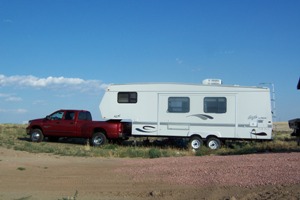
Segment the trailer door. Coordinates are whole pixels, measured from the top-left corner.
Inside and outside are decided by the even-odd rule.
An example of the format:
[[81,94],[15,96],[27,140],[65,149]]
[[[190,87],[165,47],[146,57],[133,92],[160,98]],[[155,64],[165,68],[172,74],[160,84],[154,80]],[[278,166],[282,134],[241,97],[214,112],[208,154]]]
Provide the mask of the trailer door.
[[190,111],[191,107],[191,95],[187,94],[176,94],[160,93],[158,100],[158,117],[157,115],[158,123],[158,135],[165,136],[187,136],[190,128],[190,124],[186,118]]

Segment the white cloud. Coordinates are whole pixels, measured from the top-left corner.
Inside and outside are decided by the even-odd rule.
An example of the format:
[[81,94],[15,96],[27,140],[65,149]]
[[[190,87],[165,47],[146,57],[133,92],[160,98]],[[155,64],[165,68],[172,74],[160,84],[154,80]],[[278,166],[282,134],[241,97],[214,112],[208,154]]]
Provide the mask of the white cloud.
[[192,68],[191,71],[194,72],[198,72],[202,71],[202,68],[198,67],[199,68]]
[[13,23],[13,20],[9,19],[3,19],[3,22],[6,23]]
[[20,114],[26,113],[29,112],[25,109],[17,109],[13,110],[13,111]]
[[44,100],[36,100],[32,102],[32,105],[41,105],[45,106],[48,105],[46,101]]
[[176,58],[176,60],[177,64],[181,65],[183,62],[184,61],[178,58]]
[[78,78],[67,78],[60,76],[62,77],[54,77],[50,76],[46,78],[41,78],[30,75],[24,76],[17,75],[11,76],[6,76],[2,74],[0,74],[0,87],[8,86],[19,87],[24,87],[41,88],[58,89],[64,88],[78,90],[82,92],[87,92],[103,90],[107,87],[107,84],[105,84],[98,80],[86,80]]
[[18,102],[22,101],[22,98],[18,97],[11,96],[11,97],[6,98],[5,101],[14,102]]
[[0,113],[10,113],[19,114],[23,114],[28,112],[28,110],[24,109],[1,109],[0,107]]
[[18,97],[13,94],[10,94],[0,93],[0,98],[2,98],[5,100],[3,101],[12,102],[18,102],[22,101],[22,98]]

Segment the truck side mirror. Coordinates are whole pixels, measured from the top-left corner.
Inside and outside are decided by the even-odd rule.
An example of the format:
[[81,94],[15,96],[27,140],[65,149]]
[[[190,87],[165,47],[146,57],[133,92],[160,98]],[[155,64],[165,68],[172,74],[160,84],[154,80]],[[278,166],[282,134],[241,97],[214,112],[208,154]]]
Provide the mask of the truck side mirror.
[[51,119],[49,115],[47,115],[45,119],[50,120]]

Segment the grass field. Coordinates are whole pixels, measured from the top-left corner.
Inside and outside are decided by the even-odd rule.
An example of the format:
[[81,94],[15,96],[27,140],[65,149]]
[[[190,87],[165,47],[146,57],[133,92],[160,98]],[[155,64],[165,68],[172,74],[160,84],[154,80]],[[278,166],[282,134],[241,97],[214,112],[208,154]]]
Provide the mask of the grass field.
[[84,139],[62,139],[58,142],[50,142],[46,141],[39,143],[33,143],[29,141],[29,138],[25,131],[26,125],[4,124],[0,125],[0,146],[11,149],[30,152],[33,153],[48,153],[65,156],[112,157],[150,158],[184,156],[220,155],[248,154],[253,153],[278,152],[300,152],[300,148],[297,144],[295,139],[290,136],[291,131],[288,127],[286,122],[278,122],[274,124],[274,141],[262,142],[255,141],[249,142],[244,141],[234,142],[228,142],[221,148],[217,150],[211,150],[205,147],[203,147],[199,150],[195,152],[186,148],[185,142],[177,141],[174,143],[159,141],[153,141],[147,144],[141,142],[141,139],[134,143],[131,141],[121,145],[113,144],[109,144],[99,147],[91,147]]

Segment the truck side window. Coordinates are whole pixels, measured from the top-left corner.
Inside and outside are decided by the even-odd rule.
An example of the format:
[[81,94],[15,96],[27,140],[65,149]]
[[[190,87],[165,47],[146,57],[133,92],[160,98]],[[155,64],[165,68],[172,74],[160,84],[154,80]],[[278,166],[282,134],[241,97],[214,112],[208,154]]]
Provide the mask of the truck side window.
[[79,112],[78,120],[92,120],[92,118],[90,112],[82,111],[83,112]]
[[67,111],[65,116],[65,120],[74,120],[75,114],[75,112],[73,111]]
[[169,97],[168,100],[168,112],[173,113],[186,113],[190,111],[190,99],[187,97]]
[[207,113],[226,113],[227,109],[227,99],[224,97],[205,97],[204,100],[204,112]]
[[137,93],[135,92],[119,92],[118,95],[118,103],[137,103]]

